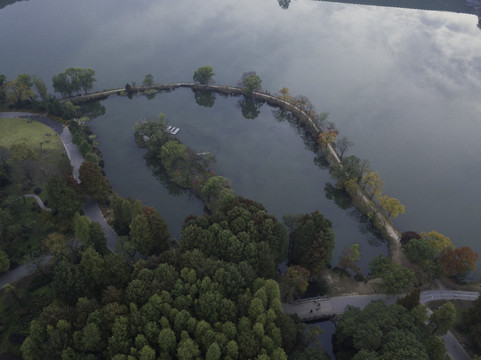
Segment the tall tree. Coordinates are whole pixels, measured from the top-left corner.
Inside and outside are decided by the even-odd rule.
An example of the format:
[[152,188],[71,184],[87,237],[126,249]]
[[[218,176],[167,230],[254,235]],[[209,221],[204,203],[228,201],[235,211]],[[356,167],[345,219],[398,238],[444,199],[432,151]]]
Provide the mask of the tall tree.
[[74,189],[69,186],[64,178],[54,175],[47,181],[47,189],[48,203],[54,215],[56,215],[67,229],[71,228],[73,224],[73,218],[75,213],[80,211],[80,203],[77,195]]
[[155,84],[153,75],[149,73],[150,74],[145,75],[143,82],[143,86],[153,86]]
[[103,174],[101,168],[96,164],[88,161],[84,161],[79,169],[79,179],[84,190],[90,195],[98,202],[103,203],[107,201],[110,195],[110,186],[107,180]]
[[302,296],[307,289],[308,285],[308,278],[310,274],[308,270],[298,265],[295,265],[288,267],[286,273],[281,277],[280,284],[282,296],[282,299],[286,301],[291,301]]
[[372,259],[369,266],[372,273],[373,277],[380,277],[383,281],[382,285],[388,294],[398,294],[411,289],[414,283],[414,272],[410,269],[408,269],[396,263],[391,262],[389,259],[381,255]]
[[373,171],[370,171],[365,173],[362,177],[361,181],[361,185],[364,191],[366,191],[368,195],[371,200],[375,197],[377,197],[381,194],[384,183],[381,179],[378,173]]
[[16,79],[10,82],[7,82],[6,87],[7,90],[6,95],[7,102],[12,105],[20,105],[24,102],[29,101],[35,97],[35,94],[31,87],[33,84],[29,75],[27,74],[19,74]]
[[45,84],[41,78],[37,76],[35,76],[33,80],[33,83],[35,86],[39,95],[43,101],[47,101],[49,97],[49,96],[46,85]]
[[313,213],[305,215],[299,220],[295,229],[290,236],[292,252],[291,253],[291,260],[294,264],[298,264],[307,269],[314,275],[319,275],[323,268],[331,262],[332,258],[332,254],[334,247],[334,234],[331,221],[327,219],[317,211]]
[[63,97],[69,96],[68,97],[72,96],[75,91],[78,95],[83,90],[85,94],[93,88],[93,84],[96,80],[94,77],[95,71],[89,68],[85,69],[81,68],[68,68],[65,72],[54,75],[52,79],[52,82],[55,92],[60,92]]
[[404,205],[402,205],[398,199],[389,197],[390,196],[384,195],[386,196],[381,196],[379,199],[379,204],[389,219],[394,219],[399,215],[404,213],[405,209]]
[[170,245],[169,241],[170,237],[167,226],[164,220],[155,209],[145,206],[140,214],[134,217],[130,226],[130,236],[136,247],[143,255],[151,255],[158,254],[169,249]]
[[466,246],[454,249],[448,248],[439,256],[438,260],[442,267],[444,272],[448,276],[464,276],[470,271],[474,271],[476,262],[478,259],[478,254],[471,249],[472,248]]
[[349,140],[348,139],[346,136],[343,136],[342,138],[337,141],[336,145],[337,149],[339,152],[339,156],[342,161],[343,156],[347,150],[353,146],[355,144]]
[[193,78],[194,81],[204,85],[212,84],[214,82],[213,78],[215,74],[214,75],[213,69],[212,67],[207,65],[208,66],[203,66],[198,68],[194,73]]
[[443,335],[453,326],[456,319],[456,309],[451,302],[447,302],[437,309],[433,311],[433,312],[429,318],[429,325],[432,329],[432,333],[435,335]]
[[253,71],[249,71],[242,74],[241,80],[239,81],[238,86],[242,88],[243,90],[244,95],[249,96],[251,96],[254,91],[261,91],[261,85],[262,81],[258,75]]
[[360,244],[354,243],[349,246],[345,247],[342,252],[342,256],[340,257],[339,264],[340,267],[345,269],[350,268],[358,274],[361,272],[361,268],[355,263],[361,258]]
[[445,250],[449,248],[454,250],[454,247],[449,237],[447,237],[440,233],[435,231],[431,231],[427,233],[426,232],[422,232],[420,233],[421,239],[423,239],[429,242],[431,246],[435,249],[437,255],[441,253]]

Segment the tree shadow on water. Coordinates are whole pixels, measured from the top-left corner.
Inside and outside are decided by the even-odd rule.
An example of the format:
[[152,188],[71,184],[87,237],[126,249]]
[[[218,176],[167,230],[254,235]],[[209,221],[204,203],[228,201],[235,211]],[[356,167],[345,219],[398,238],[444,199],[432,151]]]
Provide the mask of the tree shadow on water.
[[254,119],[258,117],[260,113],[260,108],[262,107],[263,103],[264,102],[257,101],[253,99],[245,97],[243,97],[243,98],[239,100],[238,105],[240,107],[243,117],[247,119]]
[[149,157],[147,153],[145,157],[148,168],[151,168],[153,176],[165,187],[170,195],[175,196],[180,196],[188,192],[188,190],[181,187],[172,181],[166,171],[162,165],[160,160],[153,157]]
[[333,200],[336,205],[340,208],[344,210],[346,210],[352,207],[352,200],[349,194],[343,189],[339,189],[327,182],[324,188],[326,198],[330,200]]
[[211,91],[193,90],[194,94],[194,97],[197,105],[209,108],[213,107],[215,105],[216,95],[215,93]]

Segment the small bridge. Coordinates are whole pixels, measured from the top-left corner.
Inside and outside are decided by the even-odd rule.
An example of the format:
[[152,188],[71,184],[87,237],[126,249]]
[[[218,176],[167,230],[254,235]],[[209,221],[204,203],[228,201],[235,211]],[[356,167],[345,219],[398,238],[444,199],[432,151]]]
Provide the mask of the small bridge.
[[[327,319],[343,313],[349,306],[363,308],[373,301],[377,300],[381,300],[388,304],[392,304],[396,302],[398,298],[405,295],[393,296],[378,294],[372,295],[360,295],[329,297],[320,297],[304,299],[282,304],[284,312],[292,314],[297,314],[302,321],[309,322],[319,320]],[[420,303],[424,304],[431,301],[442,300],[456,300],[475,301],[479,296],[479,292],[446,290],[434,290],[430,291],[423,291],[420,295]]]

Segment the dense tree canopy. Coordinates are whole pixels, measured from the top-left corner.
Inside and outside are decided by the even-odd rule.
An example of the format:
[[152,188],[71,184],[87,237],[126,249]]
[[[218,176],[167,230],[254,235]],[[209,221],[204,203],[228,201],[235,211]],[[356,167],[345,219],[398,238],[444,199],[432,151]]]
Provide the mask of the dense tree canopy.
[[[225,287],[221,268],[212,269],[211,277],[185,267],[180,270],[163,262],[151,268],[138,263],[134,275],[125,288],[123,297],[117,297],[113,287],[105,286],[111,282],[112,276],[105,273],[105,263],[91,250],[87,250],[82,257],[81,264],[67,267],[63,263],[62,272],[57,271],[56,276],[62,276],[64,290],[76,284],[86,275],[93,282],[86,287],[93,290],[98,286],[97,291],[103,294],[101,302],[94,297],[82,297],[68,304],[54,303],[45,309],[39,318],[31,322],[29,335],[22,346],[23,357],[27,360],[64,357],[98,359],[125,359],[129,356],[141,359],[171,358],[175,356],[180,359],[201,358],[216,359],[220,358],[245,359],[255,358],[261,354],[273,359],[288,359],[282,345],[297,335],[296,325],[283,314],[279,298],[279,289],[276,281],[259,279],[249,283],[249,289],[244,282],[234,286],[238,289],[232,293],[232,286]],[[289,335],[281,331],[280,324],[289,324],[294,333]],[[67,274],[72,274],[72,269],[76,269],[77,281],[69,281]]]
[[[382,359],[443,360],[445,355],[444,342],[434,341],[430,328],[413,314],[418,310],[418,306],[410,311],[404,307],[397,304],[387,305],[380,301],[371,303],[362,310],[351,306],[343,315],[336,328],[336,342],[339,350],[336,355],[338,360],[351,359]],[[426,309],[420,308],[422,312],[426,313]],[[432,344],[436,345],[434,349]]]
[[170,246],[169,239],[170,241],[170,236],[167,225],[164,220],[155,209],[154,209],[145,205],[141,212],[133,218],[130,227],[130,236],[137,250],[144,255],[151,255],[160,253],[167,250]]
[[463,320],[461,325],[475,351],[479,355],[481,355],[481,297],[478,297],[478,299],[474,301],[472,306],[467,310],[463,313],[462,320]]
[[319,275],[324,267],[331,263],[335,242],[334,241],[334,234],[331,221],[327,219],[317,211],[316,212],[302,216],[298,221],[294,231],[290,234],[291,249],[291,262],[300,265],[309,270],[312,275]]
[[410,269],[408,269],[396,263],[392,262],[387,258],[381,255],[372,259],[370,263],[370,269],[374,277],[380,277],[383,281],[382,285],[386,293],[391,294],[398,294],[411,289],[414,283],[414,272]]
[[103,203],[107,201],[110,195],[110,186],[107,180],[103,174],[101,168],[96,164],[92,162],[88,161],[84,161],[79,169],[79,178],[81,185],[85,192],[94,198],[98,202]]
[[93,77],[95,76],[95,70],[88,68],[87,69],[81,68],[68,68],[65,72],[57,74],[53,76],[52,81],[55,92],[59,92],[64,97],[71,97],[75,93],[79,94],[82,90],[86,93],[93,88],[93,83],[97,80]]
[[7,104],[15,106],[21,106],[27,102],[32,100],[36,96],[32,88],[33,83],[32,83],[30,75],[26,74],[19,74],[16,79],[12,81],[6,82],[5,91],[5,95]]
[[287,255],[287,236],[284,226],[273,216],[268,214],[259,203],[236,196],[228,201],[212,216],[204,215],[200,217],[188,219],[185,223],[182,233],[180,247],[182,251],[198,249],[210,257],[236,263],[246,262],[255,270],[259,277],[273,277],[276,265],[284,260]]

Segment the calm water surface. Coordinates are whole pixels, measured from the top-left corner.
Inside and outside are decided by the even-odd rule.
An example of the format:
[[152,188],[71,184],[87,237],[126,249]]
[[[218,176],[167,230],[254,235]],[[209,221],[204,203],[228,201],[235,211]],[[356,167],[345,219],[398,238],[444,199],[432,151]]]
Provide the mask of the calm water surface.
[[[263,88],[273,93],[287,85],[293,94],[307,95],[319,111],[328,111],[341,132],[355,142],[354,153],[362,158],[367,158],[385,181],[385,192],[400,199],[407,211],[395,222],[401,230],[436,230],[450,237],[456,246],[469,245],[481,254],[480,190],[481,162],[479,142],[481,131],[481,33],[474,15],[297,0],[284,11],[275,0],[255,1],[206,0],[200,5],[195,0],[165,1],[142,0],[123,4],[113,1],[37,0],[17,3],[0,10],[0,71],[11,79],[21,72],[38,75],[48,82],[53,75],[71,66],[91,67],[97,71],[96,89],[117,87],[134,80],[140,83],[146,73],[152,73],[158,82],[190,80],[195,69],[206,64],[213,66],[218,83],[236,84],[243,71],[255,70],[263,80]],[[257,192],[262,193],[269,176],[254,171],[261,165],[252,159],[236,169],[233,161],[224,161],[221,153],[217,153],[219,170],[232,179],[233,186],[239,194],[255,197]],[[144,106],[116,99],[106,101],[107,117],[126,115],[133,121],[145,115],[139,109]],[[202,150],[215,149],[215,135],[199,132],[190,134],[186,122],[181,133],[182,140]],[[164,111],[176,123],[193,120],[184,116],[190,104],[180,104],[183,95],[176,91],[167,102],[179,105],[176,110]],[[266,195],[265,205],[277,214],[276,210],[289,177],[279,179],[279,194]],[[221,129],[216,121],[217,112],[225,106],[230,109],[226,117],[234,117],[233,104],[218,102],[212,112],[213,125]],[[154,115],[166,107],[161,96],[144,105]],[[258,150],[267,151],[266,143],[246,143],[233,146],[240,162],[240,149],[258,146]],[[258,122],[281,130],[284,124],[275,125],[264,107]],[[178,200],[179,207],[195,212],[201,208],[189,199]],[[301,206],[291,199],[292,208],[311,211],[313,199]],[[243,177],[246,173],[256,173],[255,182],[249,183]],[[144,166],[141,151],[133,149],[140,156],[130,161]],[[102,146],[115,145],[115,141],[104,137]],[[115,177],[121,179],[121,170],[108,178],[115,184]],[[248,129],[250,142],[260,135]],[[326,213],[327,217],[343,219],[335,214]],[[318,201],[323,207],[327,200],[321,197]],[[108,173],[116,166],[107,164]],[[358,235],[347,243],[359,240]]]
[[200,214],[203,210],[200,201],[188,194],[172,195],[151,175],[153,170],[147,167],[143,157],[144,151],[137,149],[133,137],[133,124],[141,118],[156,119],[160,112],[165,113],[168,124],[181,128],[178,136],[182,142],[198,152],[211,152],[217,160],[213,167],[215,171],[231,180],[232,187],[237,194],[259,201],[281,220],[283,215],[320,211],[332,221],[336,237],[336,248],[333,259],[335,264],[344,246],[358,241],[366,255],[359,264],[367,272],[369,259],[373,256],[386,251],[384,244],[368,230],[368,225],[359,221],[358,214],[353,209],[343,210],[337,206],[333,200],[326,199],[325,191],[326,183],[332,181],[327,171],[319,169],[314,162],[316,154],[309,150],[294,127],[287,121],[279,122],[273,115],[274,108],[263,105],[257,118],[253,119],[244,118],[238,105],[240,97],[223,97],[218,95],[215,104],[212,108],[201,107],[196,104],[193,92],[187,89],[180,89],[170,93],[158,94],[152,101],[141,95],[129,101],[126,97],[113,97],[102,103],[106,106],[106,114],[91,121],[90,126],[97,135],[106,165],[105,171],[114,188],[123,196],[129,195],[155,207],[168,222],[171,231],[178,239],[183,219],[190,213]]

